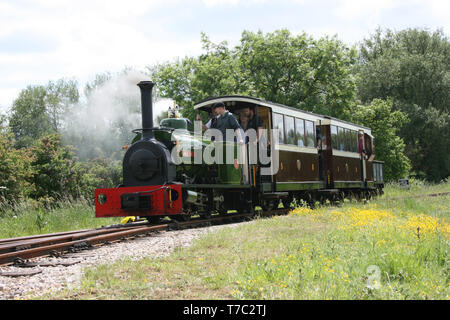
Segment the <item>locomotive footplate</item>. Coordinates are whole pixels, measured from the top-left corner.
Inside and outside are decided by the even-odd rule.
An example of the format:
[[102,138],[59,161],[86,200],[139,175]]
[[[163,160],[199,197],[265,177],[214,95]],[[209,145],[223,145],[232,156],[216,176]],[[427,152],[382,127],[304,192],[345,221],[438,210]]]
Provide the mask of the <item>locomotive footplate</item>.
[[96,217],[130,216],[131,215],[142,216],[165,215],[173,215],[182,213],[181,184],[166,184],[166,185],[130,187],[99,189],[95,189],[95,201]]

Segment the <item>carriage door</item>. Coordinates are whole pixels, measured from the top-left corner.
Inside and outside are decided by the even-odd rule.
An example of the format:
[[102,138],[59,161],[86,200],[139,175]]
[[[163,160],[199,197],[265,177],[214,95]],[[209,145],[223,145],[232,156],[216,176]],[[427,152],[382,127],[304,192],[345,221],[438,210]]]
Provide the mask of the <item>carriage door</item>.
[[364,142],[367,160],[365,160],[366,164],[366,180],[370,182],[374,180],[373,173],[373,160],[375,156],[373,148],[373,139],[369,134],[365,133],[364,134]]
[[327,189],[331,189],[334,188],[333,166],[333,162],[332,147],[331,139],[330,120],[318,120],[318,125],[316,122],[317,132],[317,145],[319,154],[320,174],[320,178],[325,184]]
[[360,155],[361,167],[361,179],[365,185],[367,175],[366,174],[366,166],[365,151],[366,153],[365,146],[365,142],[364,135],[365,135],[363,130],[359,130],[358,133],[358,151]]
[[[259,142],[257,145],[258,166],[252,166],[251,173],[252,171],[252,177],[256,182],[255,186],[260,183],[272,183],[274,174],[266,175],[261,175],[262,168],[265,168],[265,172],[267,169],[272,167],[272,157],[270,148],[271,144],[272,134],[271,112],[270,108],[261,106],[257,106],[255,109],[255,114],[259,116],[263,123],[263,128]],[[264,154],[263,159],[259,158],[261,154]]]

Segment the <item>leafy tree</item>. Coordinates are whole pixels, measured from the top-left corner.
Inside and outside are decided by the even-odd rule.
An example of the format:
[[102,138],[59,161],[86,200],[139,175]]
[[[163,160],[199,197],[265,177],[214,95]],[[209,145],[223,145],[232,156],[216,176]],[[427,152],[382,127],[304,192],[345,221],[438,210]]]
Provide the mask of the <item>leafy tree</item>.
[[405,145],[402,138],[398,136],[398,127],[408,122],[408,118],[402,111],[392,111],[393,105],[391,100],[386,101],[378,99],[374,99],[370,105],[359,105],[353,109],[352,121],[370,127],[374,138],[376,159],[385,162],[383,169],[385,181],[398,180],[396,179],[407,177],[411,166],[410,161],[404,154]]
[[14,100],[13,105],[10,112],[9,125],[16,139],[16,147],[29,147],[38,139],[46,134],[59,132],[64,125],[63,121],[65,115],[70,111],[70,106],[77,102],[79,97],[76,81],[61,79],[55,82],[51,81],[46,85],[29,86],[20,92],[18,98]]
[[450,102],[450,43],[448,38],[441,29],[434,32],[418,29],[408,29],[397,32],[388,30],[383,31],[379,29],[361,44],[357,83],[359,97],[363,103],[369,103],[375,98],[386,99],[390,97],[393,101],[394,110],[400,110],[407,114],[411,120],[401,128],[400,135],[404,140],[406,145],[405,152],[411,160],[414,175],[436,181],[444,179],[450,175],[450,153],[448,149],[450,142],[450,120],[449,116]]
[[[101,158],[97,158],[85,163],[84,163],[89,174],[96,179],[95,182],[90,184],[92,186],[96,188],[111,188],[116,187],[122,183],[122,161],[118,160],[112,161],[109,159]],[[89,185],[89,184],[85,182],[85,185]],[[94,190],[92,188],[92,196]]]
[[109,72],[103,72],[105,73],[96,74],[94,80],[85,84],[84,93],[86,97],[88,97],[99,88],[107,82],[112,79],[113,75]]
[[244,31],[242,37],[240,46],[238,46],[241,71],[248,79],[250,91],[255,95],[276,102],[302,109],[345,119],[349,117],[349,107],[354,103],[355,89],[354,79],[351,74],[353,65],[356,61],[356,50],[348,48],[341,42],[335,38],[322,38],[316,41],[304,34],[294,36],[287,30],[280,30],[265,34],[261,32],[256,33]]
[[5,125],[5,119],[0,118],[0,203],[5,202],[12,202],[17,201],[26,197],[32,192],[33,187],[30,181],[33,173],[31,165],[32,160],[32,156],[29,150],[22,149],[18,150],[14,148],[14,139],[12,134]]
[[77,81],[60,79],[55,82],[51,81],[46,85],[46,111],[49,116],[51,122],[52,128],[54,132],[61,132],[65,124],[65,121],[72,110],[71,107],[78,102],[79,98],[78,86]]
[[196,58],[190,57],[149,68],[152,77],[158,84],[158,95],[174,99],[183,108],[184,115],[194,118],[192,107],[194,103],[212,96],[236,94],[254,96],[295,107],[343,118],[348,118],[350,114],[349,109],[353,102],[355,94],[355,80],[351,73],[356,59],[356,50],[348,48],[335,38],[323,38],[316,41],[304,34],[294,36],[286,29],[267,34],[244,31],[239,45],[230,50],[225,42],[214,44],[202,33],[202,42],[205,53]]
[[18,147],[31,146],[36,139],[47,133],[52,132],[51,121],[48,114],[46,113],[45,102],[46,91],[44,86],[28,86],[27,88],[21,91],[18,98],[13,103],[11,114],[9,121],[9,125],[16,139],[16,144]]
[[35,146],[31,149],[34,157],[32,164],[34,173],[32,179],[35,189],[32,195],[36,199],[44,197],[58,199],[71,196],[75,198],[79,195],[78,184],[80,181],[81,168],[74,158],[72,148],[61,145],[61,137],[57,134],[51,134],[40,139]]

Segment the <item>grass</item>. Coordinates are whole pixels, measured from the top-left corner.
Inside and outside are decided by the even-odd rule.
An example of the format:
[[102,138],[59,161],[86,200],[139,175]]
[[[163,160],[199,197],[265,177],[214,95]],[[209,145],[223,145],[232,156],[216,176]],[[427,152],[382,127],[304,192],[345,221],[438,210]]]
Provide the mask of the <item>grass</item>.
[[53,209],[45,210],[39,207],[35,202],[29,201],[14,205],[6,205],[0,206],[0,238],[8,238],[47,233],[59,232],[90,228],[94,228],[109,224],[118,223],[121,219],[115,218],[99,219],[95,218],[95,209],[88,202],[81,200],[69,200],[57,202]]
[[111,265],[103,265],[87,269],[79,288],[41,297],[55,299],[449,299],[449,251],[450,229],[449,224],[450,196],[393,200],[390,198],[449,191],[450,183],[445,183],[437,186],[413,184],[410,190],[399,189],[393,185],[387,186],[385,195],[366,204],[346,201],[341,207],[297,208],[288,215],[244,223],[232,229],[225,228],[196,240],[191,247],[177,250],[168,257],[156,259],[148,258],[139,261],[121,260]]

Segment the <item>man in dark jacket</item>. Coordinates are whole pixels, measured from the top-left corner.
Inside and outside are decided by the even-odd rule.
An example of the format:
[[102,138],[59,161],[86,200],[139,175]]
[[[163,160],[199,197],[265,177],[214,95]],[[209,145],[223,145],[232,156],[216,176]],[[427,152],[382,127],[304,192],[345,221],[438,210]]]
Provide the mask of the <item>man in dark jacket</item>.
[[263,123],[261,118],[255,114],[255,112],[254,108],[246,107],[241,111],[248,117],[247,131],[249,129],[253,129],[257,135],[257,139],[258,143],[261,137],[261,133],[263,128]]
[[232,114],[225,109],[225,105],[221,102],[217,102],[212,107],[213,112],[219,115],[216,122],[211,125],[211,128],[217,129],[222,132],[223,140],[226,140],[226,129],[232,129],[236,132],[238,139],[239,144],[244,142],[242,133],[242,129],[238,122]]

